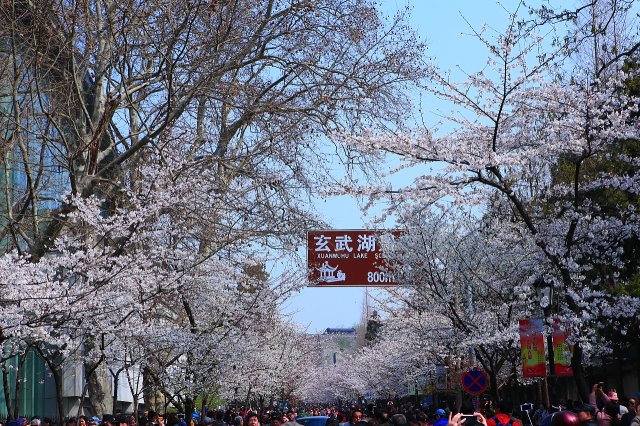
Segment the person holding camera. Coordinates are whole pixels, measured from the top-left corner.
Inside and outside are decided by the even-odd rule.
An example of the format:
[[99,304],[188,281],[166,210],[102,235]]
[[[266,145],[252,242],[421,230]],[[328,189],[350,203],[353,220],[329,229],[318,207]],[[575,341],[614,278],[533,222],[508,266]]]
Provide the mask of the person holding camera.
[[[621,426],[621,421],[620,408],[618,402],[617,392],[612,389],[607,396],[603,389],[603,383],[601,382],[593,385],[591,394],[589,396],[589,403],[597,410],[596,419],[598,426]],[[604,403],[604,410],[598,410],[597,402],[598,398]]]

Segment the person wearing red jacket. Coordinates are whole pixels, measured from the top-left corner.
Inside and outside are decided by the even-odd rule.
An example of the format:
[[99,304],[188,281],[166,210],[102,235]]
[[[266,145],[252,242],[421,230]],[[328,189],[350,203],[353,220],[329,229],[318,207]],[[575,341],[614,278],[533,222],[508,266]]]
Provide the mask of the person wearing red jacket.
[[500,401],[495,408],[495,415],[487,420],[487,426],[522,426],[520,421],[512,417],[512,405],[505,401]]

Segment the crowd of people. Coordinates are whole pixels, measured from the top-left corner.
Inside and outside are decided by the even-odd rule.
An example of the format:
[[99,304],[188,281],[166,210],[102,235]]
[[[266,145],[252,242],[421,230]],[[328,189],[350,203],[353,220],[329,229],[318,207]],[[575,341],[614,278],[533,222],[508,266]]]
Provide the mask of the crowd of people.
[[[231,408],[194,414],[188,418],[176,413],[159,414],[151,410],[138,417],[131,414],[104,414],[102,418],[82,416],[67,419],[59,426],[640,426],[640,392],[630,397],[619,396],[614,389],[605,394],[602,383],[593,385],[588,401],[570,401],[556,407],[546,407],[543,403],[535,407],[531,404],[521,405],[517,411],[508,401],[488,402],[481,407],[474,407],[471,402],[464,404],[457,410],[452,410],[447,407],[416,407],[412,403],[396,404],[392,401],[377,405],[372,403],[365,407],[351,406],[345,408],[333,406],[325,407],[301,406],[299,411],[292,409],[284,411],[271,409]],[[7,422],[6,426],[58,426],[49,418],[29,418],[21,417]],[[326,423],[308,424],[305,419],[309,416],[326,416]]]

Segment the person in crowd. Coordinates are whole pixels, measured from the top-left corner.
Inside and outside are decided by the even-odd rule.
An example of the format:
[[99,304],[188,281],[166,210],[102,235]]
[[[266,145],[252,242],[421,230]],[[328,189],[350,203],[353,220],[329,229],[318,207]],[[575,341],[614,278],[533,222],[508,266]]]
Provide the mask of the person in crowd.
[[111,414],[103,414],[102,422],[105,423],[107,423],[112,426],[119,426],[119,424],[118,424],[115,416]]
[[579,420],[582,426],[597,426],[595,419],[596,412],[596,408],[590,403],[581,404],[575,410]]
[[220,410],[219,410],[215,412],[215,419],[213,423],[213,426],[226,426],[226,424],[223,419],[224,419],[224,411]]
[[391,426],[390,419],[390,415],[389,410],[385,407],[379,407],[375,409],[374,410],[374,416],[378,421],[380,425],[381,426]]
[[[603,386],[603,382],[593,384],[591,392],[589,395],[589,403],[596,409],[596,413],[602,409],[610,400],[609,396],[604,392]],[[617,402],[617,394],[613,391],[609,393],[616,398]]]
[[356,408],[354,408],[351,413],[350,420],[347,426],[354,426],[359,422],[363,420],[363,413],[360,409]]
[[[181,424],[180,420],[177,415],[176,413],[169,413],[165,421],[165,425],[168,426],[180,426]],[[122,424],[119,426],[128,426],[126,425],[122,425]]]
[[637,414],[638,404],[638,398],[634,396],[629,398],[626,405],[627,409],[627,413],[623,414],[621,420],[621,426],[630,426],[632,421]]
[[297,412],[292,409],[288,410],[286,414],[287,420],[283,425],[284,426],[302,426],[296,420],[297,416]]
[[340,426],[340,424],[334,411],[328,410],[328,414],[327,414],[329,418],[328,418],[326,423],[325,426]]
[[258,415],[256,412],[249,412],[247,415],[246,419],[247,423],[247,426],[260,426],[260,423]]
[[243,426],[243,419],[241,415],[238,415],[234,417],[233,422],[233,426]]
[[512,417],[513,410],[512,406],[508,401],[502,400],[494,407],[496,413],[492,417],[487,419],[487,426],[522,426],[522,423],[516,419]]
[[336,416],[340,426],[345,426],[348,424],[347,415],[343,412],[338,412]]
[[260,417],[260,421],[261,425],[265,426],[268,425],[270,426],[271,418],[269,413],[267,412],[262,412],[261,416]]
[[435,421],[433,422],[433,426],[446,426],[449,422],[447,418],[447,415],[444,409],[440,408],[439,408],[435,410],[434,417]]
[[271,417],[270,425],[273,426],[282,426],[284,422],[282,420],[282,416],[277,413],[273,413]]
[[390,419],[390,424],[393,426],[407,426],[408,424],[406,417],[404,414],[394,414]]
[[[636,394],[636,406],[634,411],[633,412],[635,415],[630,424],[630,426],[640,426],[640,399],[638,399],[638,394]],[[630,408],[630,412],[632,412],[631,410]]]
[[465,420],[463,423],[464,426],[481,426],[478,420],[473,404],[471,402],[463,403],[460,409],[460,412]]
[[615,401],[610,399],[605,404],[604,410],[597,413],[596,418],[596,422],[598,426],[620,426],[621,420],[619,404]]
[[[449,412],[447,426],[466,426],[468,419],[468,413],[466,416],[462,411],[454,415],[452,412]],[[481,426],[487,426],[487,420],[481,413],[475,412],[473,414],[476,418],[476,422]]]
[[[149,410],[146,416],[147,418],[147,424],[144,426],[158,426],[158,415],[155,411],[151,410]],[[141,426],[143,426],[142,423]]]
[[543,419],[549,415],[549,412],[547,407],[544,403],[540,403],[537,408],[532,417],[532,421],[534,425],[535,426],[540,426],[541,423]]

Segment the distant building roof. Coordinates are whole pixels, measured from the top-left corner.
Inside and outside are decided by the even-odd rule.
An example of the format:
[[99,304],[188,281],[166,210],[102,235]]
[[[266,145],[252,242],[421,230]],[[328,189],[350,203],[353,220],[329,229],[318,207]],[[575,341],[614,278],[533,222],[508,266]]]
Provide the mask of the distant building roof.
[[355,328],[328,328],[325,330],[325,334],[355,334],[356,330]]

